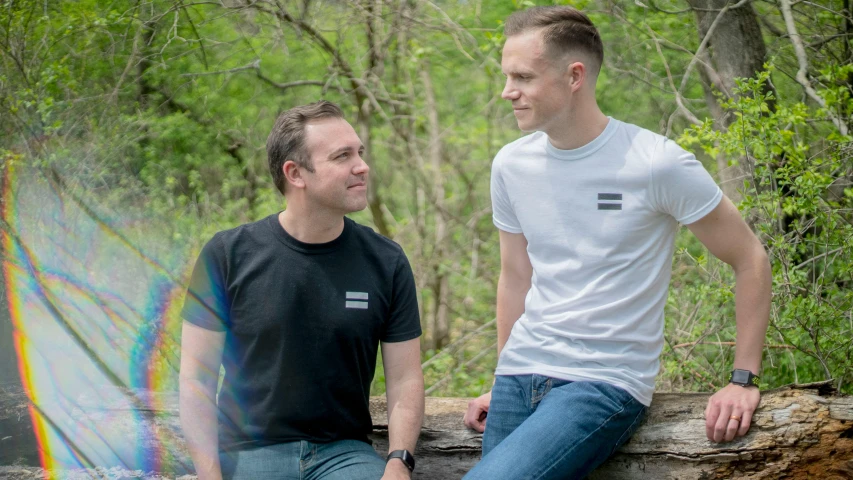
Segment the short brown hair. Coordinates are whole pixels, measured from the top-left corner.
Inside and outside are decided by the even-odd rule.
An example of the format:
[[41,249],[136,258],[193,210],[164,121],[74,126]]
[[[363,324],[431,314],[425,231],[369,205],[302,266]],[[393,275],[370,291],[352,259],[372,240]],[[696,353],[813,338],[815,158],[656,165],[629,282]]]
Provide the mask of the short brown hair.
[[598,63],[596,73],[600,70],[604,56],[603,47],[600,35],[592,21],[582,12],[572,6],[535,6],[512,14],[507,20],[505,24],[504,32],[507,37],[524,33],[536,29],[543,28],[542,36],[547,51],[554,57],[559,57],[571,51],[579,51],[588,55]]
[[313,167],[310,156],[305,145],[305,127],[310,121],[325,118],[343,118],[343,112],[339,106],[329,101],[321,100],[316,102],[292,108],[280,114],[277,119],[268,138],[266,147],[270,172],[276,186],[281,193],[285,194],[285,186],[287,182],[282,169],[285,162],[291,160],[301,167],[313,172]]

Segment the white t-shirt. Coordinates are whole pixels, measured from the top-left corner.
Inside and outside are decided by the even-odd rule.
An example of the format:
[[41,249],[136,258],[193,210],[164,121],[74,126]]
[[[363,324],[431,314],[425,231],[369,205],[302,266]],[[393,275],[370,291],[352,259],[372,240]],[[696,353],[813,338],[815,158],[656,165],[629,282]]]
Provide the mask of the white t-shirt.
[[496,375],[540,374],[566,380],[601,380],[625,389],[644,405],[650,405],[663,344],[664,311],[678,223],[689,224],[702,218],[719,204],[723,193],[700,163],[674,142],[652,132],[611,118],[602,134],[586,146],[573,150],[559,150],[552,146],[546,134],[538,131],[506,146],[496,155],[492,168],[491,189],[494,224],[502,231],[525,234],[533,272],[531,288],[525,299],[525,311],[516,322],[499,359]]

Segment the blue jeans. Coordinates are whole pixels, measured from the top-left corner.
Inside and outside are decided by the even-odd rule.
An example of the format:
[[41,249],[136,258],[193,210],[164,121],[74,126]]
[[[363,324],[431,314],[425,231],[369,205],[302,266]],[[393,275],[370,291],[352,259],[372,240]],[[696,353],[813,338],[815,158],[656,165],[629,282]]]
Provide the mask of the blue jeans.
[[506,480],[582,479],[614,453],[617,448],[628,440],[644,418],[647,408],[624,390],[604,382],[572,381],[559,380],[539,375],[520,375],[516,376],[497,376],[493,389],[483,440],[483,458],[463,479],[468,480]]
[[298,480],[377,480],[382,477],[385,467],[385,462],[368,443],[355,440],[343,440],[325,444],[320,444],[303,441],[288,442],[246,450],[220,453],[220,461],[224,480],[246,480],[267,479]]

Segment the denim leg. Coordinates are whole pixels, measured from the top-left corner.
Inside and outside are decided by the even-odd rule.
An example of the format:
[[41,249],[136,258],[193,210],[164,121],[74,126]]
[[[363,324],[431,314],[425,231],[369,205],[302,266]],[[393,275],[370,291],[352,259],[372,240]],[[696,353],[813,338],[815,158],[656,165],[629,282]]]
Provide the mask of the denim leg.
[[299,462],[300,452],[300,442],[288,442],[251,449],[220,453],[220,463],[224,480],[253,480],[257,479],[288,480],[300,480]]
[[482,444],[482,456],[486,456],[490,452],[530,416],[534,411],[530,404],[529,394],[533,379],[533,375],[506,376],[501,375],[496,377],[496,381],[492,389],[492,394]]
[[303,458],[303,470],[305,480],[378,480],[382,477],[385,467],[385,462],[369,443],[356,440],[343,440],[324,444],[312,444],[315,449],[311,459]]
[[465,479],[511,480],[582,479],[609,457],[619,445],[627,440],[640,423],[647,408],[622,389],[602,382],[564,382],[555,380],[553,386],[536,407],[536,411],[466,475]]

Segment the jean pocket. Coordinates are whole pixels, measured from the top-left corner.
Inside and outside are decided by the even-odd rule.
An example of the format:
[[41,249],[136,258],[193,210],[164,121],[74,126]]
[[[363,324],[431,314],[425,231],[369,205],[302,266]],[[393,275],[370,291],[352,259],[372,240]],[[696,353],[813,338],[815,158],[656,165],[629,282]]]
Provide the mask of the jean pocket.
[[636,405],[643,406],[627,390],[607,382],[599,381],[582,382],[594,389],[600,396],[602,402],[607,402],[616,414],[613,420],[618,420],[623,411],[628,415],[635,410]]

